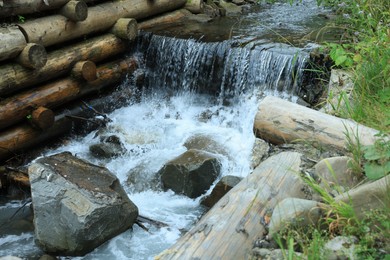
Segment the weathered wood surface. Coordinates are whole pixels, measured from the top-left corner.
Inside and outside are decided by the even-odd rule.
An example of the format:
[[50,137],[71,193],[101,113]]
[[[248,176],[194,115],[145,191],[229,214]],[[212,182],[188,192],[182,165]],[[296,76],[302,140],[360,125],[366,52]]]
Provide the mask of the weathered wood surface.
[[95,63],[116,55],[123,52],[128,48],[128,44],[119,38],[111,34],[106,34],[70,46],[65,48],[48,53],[47,57],[47,61],[44,67],[36,70],[27,69],[16,63],[11,63],[0,67],[0,97],[3,97],[19,91],[28,87],[60,76],[67,75],[77,61],[89,60]]
[[[18,155],[26,149],[40,145],[44,145],[46,141],[68,133],[73,129],[79,130],[81,129],[88,130],[92,130],[102,125],[97,123],[93,123],[83,120],[80,118],[93,119],[97,115],[94,110],[105,113],[108,113],[122,106],[127,102],[127,98],[132,94],[131,92],[122,90],[100,98],[87,99],[87,104],[79,101],[75,102],[60,110],[55,112],[55,118],[52,126],[44,131],[31,126],[28,122],[19,124],[4,130],[0,132],[0,162]],[[73,118],[78,117],[79,119]]]
[[41,68],[46,64],[47,60],[47,53],[44,47],[41,45],[33,43],[28,43],[24,49],[22,51],[17,58],[17,62],[23,66],[27,68],[33,69],[37,69]]
[[67,40],[74,39],[92,33],[101,32],[107,30],[113,26],[119,18],[128,18],[141,19],[165,12],[180,8],[185,4],[186,0],[156,0],[152,1],[140,0],[124,0],[120,1],[107,2],[88,8],[88,16],[86,20],[79,22],[74,22],[61,15],[54,15],[36,19],[18,25],[26,36],[28,42],[32,42],[39,43],[45,46],[49,46],[54,44],[61,43]]
[[191,12],[185,9],[180,9],[175,11],[166,13],[161,15],[138,23],[138,28],[143,30],[151,28],[156,26],[160,26],[166,24],[170,24],[179,21],[184,18],[192,14],[191,13]]
[[192,13],[197,14],[202,13],[204,9],[204,4],[205,4],[203,0],[188,0],[185,5],[184,8],[188,10]]
[[32,111],[30,120],[33,125],[34,126],[42,130],[49,129],[54,123],[54,112],[51,110],[47,108],[43,107],[38,107],[38,108],[33,111]]
[[304,198],[302,190],[303,184],[298,174],[301,160],[301,154],[294,152],[284,152],[269,158],[263,162],[256,168],[252,174],[245,178],[232,189],[192,228],[170,248],[162,252],[155,259],[245,259],[251,251],[255,239],[263,237],[266,232],[266,230],[262,223],[266,222],[276,204],[283,199],[289,197]]
[[75,22],[82,21],[84,21],[88,16],[88,8],[87,4],[83,1],[70,0],[67,4],[66,4],[60,9],[59,13],[64,16]]
[[114,25],[111,30],[110,32],[122,39],[128,40],[132,41],[133,40],[137,37],[138,33],[137,21],[135,19],[129,18],[120,18]]
[[357,136],[362,145],[367,145],[375,143],[375,135],[379,131],[359,124],[353,121],[339,118],[293,103],[287,101],[276,97],[268,96],[261,101],[255,118],[254,129],[256,136],[275,144],[287,143],[300,140],[306,142],[311,142],[320,146],[326,146],[345,151],[347,142],[346,133],[351,137],[352,141],[356,141]]
[[19,29],[19,28],[15,26],[11,26],[9,27],[3,27],[5,28],[0,27],[0,61],[15,57],[24,49],[27,43],[25,38],[23,34]]
[[[30,14],[35,13],[39,13],[44,11],[57,9],[62,7],[70,1],[68,0],[13,0],[4,0],[3,5],[0,9],[0,17],[5,17],[17,15]],[[93,2],[97,2],[100,0],[83,0],[87,3]]]
[[81,61],[76,63],[71,72],[71,75],[76,78],[81,79],[88,81],[92,81],[96,79],[97,79],[97,75],[96,66],[92,61]]
[[104,65],[97,69],[97,79],[90,82],[84,82],[76,80],[71,77],[56,81],[40,87],[24,92],[0,101],[0,129],[10,126],[24,119],[31,114],[33,110],[41,106],[49,108],[54,108],[87,94],[91,93],[111,84],[119,82],[129,72],[133,72],[136,68],[136,62],[134,58],[129,58],[122,61],[112,62],[108,64]]

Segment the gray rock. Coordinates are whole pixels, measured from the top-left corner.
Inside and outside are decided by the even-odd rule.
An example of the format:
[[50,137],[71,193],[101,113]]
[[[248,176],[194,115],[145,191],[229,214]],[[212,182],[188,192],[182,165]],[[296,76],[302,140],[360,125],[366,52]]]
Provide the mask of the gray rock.
[[126,152],[126,150],[118,137],[114,135],[109,135],[111,136],[102,136],[100,139],[100,143],[91,145],[89,148],[90,151],[93,156],[100,159],[106,159],[120,156]]
[[321,181],[321,186],[328,190],[330,192],[335,189],[337,190],[338,186],[341,186],[340,192],[343,192],[345,187],[348,190],[358,185],[358,183],[362,180],[362,176],[357,174],[353,173],[349,166],[351,162],[352,158],[345,156],[340,156],[338,157],[333,157],[324,159],[319,162],[314,166],[315,170],[315,174]]
[[68,153],[62,153],[39,159],[29,167],[29,175],[30,179],[34,214],[35,235],[37,244],[47,253],[66,255],[84,255],[103,243],[131,227],[138,215],[138,209],[128,197],[115,176],[105,168],[96,166],[75,157]]
[[227,2],[223,0],[220,0],[219,4],[222,8],[226,10],[226,14],[227,16],[229,15],[240,14],[242,11],[242,7],[240,6],[235,5],[237,4]]
[[243,0],[232,0],[231,2],[237,5],[241,5],[245,4],[245,1]]
[[260,163],[268,154],[270,149],[269,144],[265,141],[259,138],[255,138],[255,143],[252,149],[252,153],[251,164],[252,168],[253,168],[257,167]]
[[321,203],[314,201],[295,198],[286,198],[277,204],[273,211],[270,223],[269,224],[269,234],[272,236],[282,230],[286,227],[292,227],[290,226],[306,228],[306,226],[316,224],[320,219],[322,215]]
[[170,189],[177,193],[186,195],[191,198],[195,198],[205,193],[220,174],[221,163],[215,156],[206,152],[192,149],[187,151],[178,157],[166,163],[163,168],[159,172],[163,188],[166,190]]
[[189,138],[185,141],[184,145],[188,150],[193,149],[200,150],[216,154],[228,155],[228,154],[225,147],[219,143],[214,140],[213,139],[210,135],[204,134],[199,134]]
[[[252,255],[249,259],[253,260],[257,259],[262,260],[264,259],[269,260],[277,260],[283,259],[287,258],[285,257],[287,253],[285,251],[284,253],[282,249],[274,249],[258,248],[254,248],[252,251]],[[305,259],[302,253],[296,252],[294,252],[294,258],[292,259]]]
[[229,176],[229,175],[221,178],[221,179],[216,185],[212,191],[210,195],[208,195],[205,199],[201,201],[201,204],[205,206],[210,208],[216,204],[224,195],[242,180],[242,178],[241,177],[233,176]]
[[329,241],[324,245],[323,250],[323,256],[327,259],[344,260],[351,259],[358,259],[357,256],[355,249],[355,244],[358,242],[356,237],[351,236],[349,237],[342,236],[338,236]]
[[18,257],[12,256],[2,256],[4,257],[0,257],[0,260],[21,260],[23,259]]

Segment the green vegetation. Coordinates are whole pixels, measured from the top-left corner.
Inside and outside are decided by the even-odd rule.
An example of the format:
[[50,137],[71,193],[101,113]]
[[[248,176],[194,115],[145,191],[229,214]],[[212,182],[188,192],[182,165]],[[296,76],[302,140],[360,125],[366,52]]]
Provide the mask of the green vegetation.
[[[339,94],[339,103],[346,103],[342,106],[337,104],[337,115],[343,117],[352,119],[364,125],[377,129],[381,131],[375,144],[367,146],[362,146],[356,136],[346,133],[349,142],[348,147],[353,159],[351,167],[356,174],[364,174],[370,180],[376,180],[390,174],[390,46],[390,0],[317,0],[317,3],[333,8],[339,17],[334,27],[342,29],[343,34],[338,43],[325,43],[325,49],[334,63],[334,68],[343,68],[353,73],[354,88],[350,94],[346,93]],[[292,255],[294,250],[302,252],[310,259],[326,259],[322,248],[326,241],[338,235],[353,236],[357,238],[356,253],[358,259],[390,259],[389,251],[390,239],[390,194],[383,198],[384,209],[367,212],[363,218],[357,218],[350,203],[337,203],[331,195],[321,186],[309,177],[305,177],[306,183],[316,192],[320,195],[324,203],[327,214],[318,226],[303,230],[298,230],[292,227],[287,227],[285,231],[280,233],[277,239],[278,244],[287,250],[286,259],[295,259],[299,258]],[[292,3],[296,0],[285,0]]]

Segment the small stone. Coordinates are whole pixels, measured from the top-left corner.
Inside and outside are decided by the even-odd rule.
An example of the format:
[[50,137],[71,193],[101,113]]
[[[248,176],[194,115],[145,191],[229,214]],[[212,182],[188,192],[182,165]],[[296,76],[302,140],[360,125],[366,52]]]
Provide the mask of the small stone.
[[358,241],[356,237],[352,236],[348,237],[342,236],[338,236],[327,242],[324,246],[323,250],[323,254],[326,259],[339,259],[337,260],[357,259],[357,255],[355,249],[355,245]]

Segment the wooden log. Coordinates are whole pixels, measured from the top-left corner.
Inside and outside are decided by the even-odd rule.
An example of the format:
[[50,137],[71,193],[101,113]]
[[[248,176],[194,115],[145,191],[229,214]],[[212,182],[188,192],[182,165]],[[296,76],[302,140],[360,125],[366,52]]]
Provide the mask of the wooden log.
[[[71,132],[72,129],[82,130],[87,130],[91,131],[99,126],[98,124],[90,124],[80,120],[75,120],[74,117],[85,118],[90,119],[96,116],[95,110],[106,113],[112,112],[113,110],[122,106],[127,103],[127,98],[122,99],[123,91],[115,92],[108,96],[101,97],[90,100],[86,103],[82,102],[75,102],[56,112],[54,123],[50,128],[44,131],[31,126],[29,123],[22,123],[4,130],[0,132],[0,163],[12,157],[17,156],[26,149],[30,149],[35,146],[44,145],[49,140],[54,138]],[[128,97],[133,94],[128,91],[125,92],[129,92],[124,96]]]
[[5,28],[0,27],[0,61],[15,57],[24,49],[27,43],[25,38],[23,34],[18,27],[14,26],[9,26],[11,27],[3,27]]
[[107,2],[88,8],[88,16],[86,20],[76,23],[61,15],[54,15],[36,19],[18,25],[26,36],[28,42],[32,42],[39,43],[45,46],[49,46],[57,43],[61,43],[67,40],[78,38],[87,34],[105,31],[112,27],[119,18],[128,18],[141,19],[179,8],[184,5],[186,0],[156,0],[152,1],[138,0],[124,0],[122,1]]
[[[63,7],[70,0],[44,0],[46,1],[40,0],[5,0],[3,5],[0,9],[0,17],[6,17],[11,16],[28,14],[39,13],[44,11],[57,9]],[[84,0],[84,2],[89,3],[95,3],[100,0]]]
[[59,13],[72,21],[76,22],[83,21],[88,17],[88,8],[87,4],[83,1],[71,0],[66,5],[61,8]]
[[31,123],[36,127],[42,130],[45,130],[51,127],[54,123],[54,112],[51,110],[47,108],[43,107],[39,107],[33,111],[31,115]]
[[340,150],[346,150],[347,139],[346,134],[350,136],[353,142],[356,141],[356,136],[362,145],[369,145],[375,142],[375,136],[378,132],[377,130],[364,126],[350,120],[335,117],[276,97],[268,96],[260,103],[255,119],[254,128],[256,136],[275,144],[287,143],[300,140],[306,142],[311,142],[320,146],[325,146]]
[[138,23],[138,28],[142,30],[145,30],[153,27],[162,25],[167,24],[171,24],[185,18],[187,16],[191,15],[191,14],[188,10],[184,9],[180,9],[175,11],[164,14],[161,15]]
[[138,33],[137,21],[135,19],[129,18],[120,18],[115,24],[111,30],[110,32],[122,39],[131,41],[135,39],[137,37]]
[[54,108],[92,92],[96,91],[101,88],[120,81],[127,72],[134,71],[136,67],[136,62],[132,57],[120,62],[114,62],[101,66],[97,72],[98,77],[97,80],[90,82],[81,82],[70,77],[27,91],[3,100],[0,103],[0,129],[10,126],[21,121],[30,115],[33,110],[41,106],[49,108]]
[[186,4],[185,4],[184,8],[190,11],[191,13],[196,14],[202,13],[204,9],[204,1],[202,0],[187,0]]
[[158,259],[245,259],[252,250],[254,240],[263,238],[267,232],[265,226],[269,217],[277,203],[285,198],[290,197],[302,198],[305,196],[302,190],[303,184],[298,174],[301,161],[299,153],[293,152],[284,152],[269,158],[263,162],[250,174],[228,192],[214,207],[209,210],[193,228],[177,241],[178,242],[155,258]]
[[92,81],[96,79],[97,79],[97,75],[96,66],[92,61],[81,61],[76,63],[72,70],[71,75],[76,78],[81,79],[88,81]]
[[32,43],[28,43],[21,53],[19,55],[17,59],[17,62],[23,66],[32,69],[37,69],[41,68],[46,64],[47,60],[47,53],[44,46],[43,46],[39,44]]
[[0,67],[0,90],[0,97],[3,97],[21,90],[29,86],[53,79],[60,76],[67,75],[70,71],[75,63],[81,60],[89,60],[95,63],[116,55],[125,51],[129,46],[119,38],[111,34],[106,34],[74,45],[48,53],[46,65],[42,68],[38,70],[29,70],[15,63],[8,64]]

